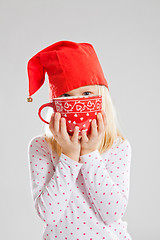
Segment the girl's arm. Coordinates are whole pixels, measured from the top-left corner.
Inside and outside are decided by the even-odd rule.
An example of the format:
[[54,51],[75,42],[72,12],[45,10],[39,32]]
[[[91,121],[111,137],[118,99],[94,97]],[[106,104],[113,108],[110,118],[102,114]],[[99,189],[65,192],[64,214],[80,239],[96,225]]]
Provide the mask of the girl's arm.
[[50,150],[49,152],[48,146],[44,138],[40,137],[36,137],[30,141],[28,148],[28,155],[30,167],[31,186],[32,190],[33,199],[36,210],[40,218],[45,222],[51,224],[56,224],[60,220],[61,216],[64,212],[68,205],[69,200],[78,174],[82,164],[75,161],[70,158],[62,153],[59,159],[54,159],[58,161],[57,165],[54,167],[51,157]]
[[130,167],[131,159],[131,147],[128,141],[126,140],[120,144],[120,145],[110,152],[104,154],[104,159],[105,157],[106,165],[103,160],[98,150],[96,150],[90,153],[80,156],[81,162],[85,162],[81,169],[82,173],[83,173],[87,191],[90,198],[92,202],[95,206],[100,215],[105,223],[106,224],[110,224],[118,220],[123,216],[127,206],[129,194]]

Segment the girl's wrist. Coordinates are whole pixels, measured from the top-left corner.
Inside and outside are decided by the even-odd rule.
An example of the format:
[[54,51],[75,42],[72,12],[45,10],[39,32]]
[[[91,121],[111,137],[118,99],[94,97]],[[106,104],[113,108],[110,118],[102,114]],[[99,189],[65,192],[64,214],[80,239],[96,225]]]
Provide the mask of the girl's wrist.
[[97,149],[84,150],[83,149],[80,153],[80,156],[90,153],[98,149],[96,148]]
[[79,161],[79,156],[76,154],[69,153],[65,151],[62,151],[63,154],[67,156],[73,160],[77,162]]

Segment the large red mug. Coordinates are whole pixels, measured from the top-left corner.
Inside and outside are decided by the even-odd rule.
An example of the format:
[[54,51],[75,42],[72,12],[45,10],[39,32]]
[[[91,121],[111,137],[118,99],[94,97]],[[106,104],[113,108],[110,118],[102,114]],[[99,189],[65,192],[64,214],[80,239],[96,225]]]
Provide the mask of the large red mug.
[[90,96],[78,96],[63,97],[55,98],[49,103],[43,104],[39,109],[38,114],[40,118],[44,123],[49,124],[49,122],[48,122],[42,118],[41,113],[42,109],[46,108],[44,107],[49,107],[53,108],[53,112],[60,112],[62,118],[63,116],[66,120],[66,125],[69,135],[73,135],[74,130],[75,126],[79,126],[79,135],[81,135],[81,131],[84,129],[86,132],[86,134],[89,134],[91,129],[91,122],[92,120],[97,118],[97,113],[101,112],[102,106],[102,96],[100,95],[94,95]]

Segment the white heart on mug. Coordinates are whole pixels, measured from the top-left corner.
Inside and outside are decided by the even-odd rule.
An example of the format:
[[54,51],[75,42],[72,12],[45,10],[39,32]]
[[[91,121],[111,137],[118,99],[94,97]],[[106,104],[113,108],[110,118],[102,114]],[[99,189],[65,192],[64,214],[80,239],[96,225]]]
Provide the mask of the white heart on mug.
[[85,125],[84,123],[83,127],[87,126]]
[[86,116],[89,116],[89,113],[87,113]]
[[91,101],[89,101],[87,105],[87,106],[91,107],[92,105]]
[[67,117],[66,113],[65,115],[64,113],[64,117]]
[[89,122],[93,121],[91,120],[93,119],[89,119]]
[[81,117],[80,119],[82,122],[83,118],[83,117]]
[[79,111],[83,108],[82,107],[81,105],[76,105],[76,110]]
[[68,120],[69,123],[71,123],[71,120]]
[[73,115],[76,117],[79,115],[75,114]]
[[65,108],[69,108],[71,105],[70,103],[69,105],[67,101],[64,105]]
[[74,124],[77,124],[75,123],[77,122],[73,121]]

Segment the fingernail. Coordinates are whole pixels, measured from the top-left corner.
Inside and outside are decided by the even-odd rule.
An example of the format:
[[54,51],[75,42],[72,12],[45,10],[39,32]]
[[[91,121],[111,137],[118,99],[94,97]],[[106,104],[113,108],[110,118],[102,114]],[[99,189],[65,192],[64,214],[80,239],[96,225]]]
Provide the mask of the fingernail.
[[58,112],[56,112],[55,116],[58,117],[60,116],[60,113]]

